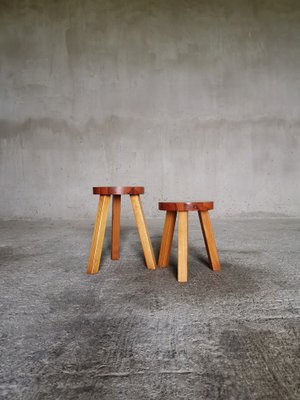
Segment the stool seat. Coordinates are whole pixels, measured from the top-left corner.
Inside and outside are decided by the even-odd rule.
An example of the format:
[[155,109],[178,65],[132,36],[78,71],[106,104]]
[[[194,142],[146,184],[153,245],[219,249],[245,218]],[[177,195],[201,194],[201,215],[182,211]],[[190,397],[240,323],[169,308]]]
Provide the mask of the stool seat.
[[137,195],[144,194],[144,187],[138,186],[125,186],[117,187],[113,186],[109,186],[107,187],[93,187],[93,194],[98,195]]
[[203,202],[159,202],[159,210],[170,211],[176,211],[180,212],[185,211],[207,211],[213,209],[214,205],[215,204],[211,201],[207,201]]

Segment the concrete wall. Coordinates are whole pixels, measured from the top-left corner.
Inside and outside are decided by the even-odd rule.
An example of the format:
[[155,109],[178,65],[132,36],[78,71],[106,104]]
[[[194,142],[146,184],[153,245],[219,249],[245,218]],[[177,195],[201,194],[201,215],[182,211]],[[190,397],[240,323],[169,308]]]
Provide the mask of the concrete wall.
[[157,201],[164,199],[213,199],[217,202],[215,215],[227,215],[272,213],[300,216],[300,4],[299,0],[235,0],[51,0],[0,0],[0,120],[0,217],[57,217],[68,218],[94,217],[96,200],[91,194],[92,185],[145,185],[144,207],[147,215],[157,215]]

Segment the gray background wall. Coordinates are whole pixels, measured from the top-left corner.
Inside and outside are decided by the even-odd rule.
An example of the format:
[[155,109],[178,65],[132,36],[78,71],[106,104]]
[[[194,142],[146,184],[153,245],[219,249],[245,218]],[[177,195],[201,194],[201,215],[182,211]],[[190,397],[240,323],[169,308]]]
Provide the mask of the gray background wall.
[[145,185],[144,207],[147,215],[157,215],[157,200],[162,199],[214,199],[216,203],[215,215],[270,215],[281,214],[300,216],[299,162],[300,158],[300,0],[262,1],[202,0],[144,0],[28,1],[0,0],[0,114],[0,217],[48,217],[77,218],[94,216],[96,199],[90,194],[92,185]]

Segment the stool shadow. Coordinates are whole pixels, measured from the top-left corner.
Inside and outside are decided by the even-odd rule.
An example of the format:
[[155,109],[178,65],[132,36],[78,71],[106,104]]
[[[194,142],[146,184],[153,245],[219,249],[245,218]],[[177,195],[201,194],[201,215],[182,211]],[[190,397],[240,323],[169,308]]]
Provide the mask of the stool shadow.
[[201,262],[201,264],[203,264],[210,269],[212,269],[211,268],[206,251],[206,249],[201,247],[202,246],[196,247],[198,246],[189,246],[189,256],[196,260]]
[[[120,237],[120,258],[125,257],[128,250],[133,254],[137,261],[144,265],[145,265],[145,260],[136,226],[121,226]],[[207,267],[211,270],[205,247],[189,245],[188,255],[190,262],[199,262]],[[105,235],[105,240],[103,246],[103,256],[106,258],[110,258],[111,252],[111,227],[107,227]],[[168,267],[177,280],[177,254],[178,248],[176,246],[171,249],[170,261]],[[161,235],[152,235],[151,240],[156,260],[158,262],[161,240]]]
[[[189,247],[188,258],[188,264],[189,266],[189,261],[190,259],[190,263],[196,263],[200,262],[201,265],[205,265],[209,270],[212,270],[209,261],[205,255],[205,251],[207,250],[203,249],[200,248],[200,249],[195,246],[191,246]],[[171,252],[170,259],[169,263],[168,268],[170,268],[175,278],[177,279],[178,270],[177,249],[177,248],[172,251]],[[201,252],[204,253],[204,254],[201,254]]]
[[156,259],[157,262],[158,260],[159,254],[161,241],[161,237],[158,235],[154,236],[153,235],[151,239],[154,252]]
[[[177,279],[177,257],[176,255],[177,253],[178,252],[173,249],[171,249],[171,251],[169,263],[167,267],[156,267],[159,268],[163,269],[165,268],[169,268],[176,279]],[[158,263],[160,249],[161,241],[161,236],[159,235],[155,235],[157,236],[152,237],[152,243],[156,259],[157,263]]]
[[174,253],[173,256],[171,251],[171,253],[168,268],[170,268],[170,269],[172,273],[176,279],[177,281],[178,270],[177,257]]
[[[121,226],[120,233],[120,258],[126,257],[126,252],[130,251],[130,254],[134,255],[137,261],[144,265],[145,265],[145,259],[138,232],[137,228],[134,226]],[[106,232],[107,240],[103,249],[107,255],[110,255],[111,249],[111,227],[109,227]],[[156,257],[156,250],[160,243],[159,238],[155,238],[155,240],[151,239],[155,255]]]

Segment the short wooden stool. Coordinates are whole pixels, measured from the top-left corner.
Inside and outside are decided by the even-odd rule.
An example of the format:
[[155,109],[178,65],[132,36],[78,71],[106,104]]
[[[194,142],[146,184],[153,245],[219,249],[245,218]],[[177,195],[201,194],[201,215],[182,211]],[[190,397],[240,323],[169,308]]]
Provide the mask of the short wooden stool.
[[166,267],[168,266],[173,236],[177,213],[178,211],[178,282],[187,282],[188,241],[188,211],[198,211],[201,226],[206,248],[211,266],[214,271],[218,271],[221,269],[209,215],[208,211],[213,209],[213,202],[159,202],[159,210],[164,210],[166,213],[162,239],[158,263],[159,267]]
[[114,261],[120,258],[119,250],[120,236],[120,222],[121,200],[121,195],[129,195],[131,202],[141,242],[145,258],[146,264],[148,269],[156,269],[156,262],[152,246],[146,224],[141,202],[140,195],[144,193],[144,187],[93,187],[93,194],[100,195],[99,200],[97,213],[87,269],[87,273],[92,274],[96,274],[99,269],[100,262],[104,238],[109,205],[111,196],[113,196],[112,213],[112,236],[111,240],[112,244],[111,251],[111,257]]

